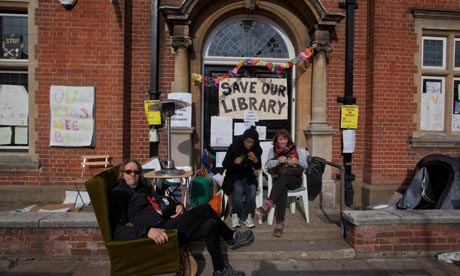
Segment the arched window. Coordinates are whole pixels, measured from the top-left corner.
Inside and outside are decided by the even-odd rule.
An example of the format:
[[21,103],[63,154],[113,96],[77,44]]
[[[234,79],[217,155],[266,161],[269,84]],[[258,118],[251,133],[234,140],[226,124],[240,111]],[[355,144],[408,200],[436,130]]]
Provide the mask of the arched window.
[[272,26],[259,20],[247,19],[239,19],[223,25],[212,35],[210,39],[211,43],[205,56],[210,57],[237,57],[276,58],[285,59],[289,58],[289,54],[285,39],[281,33]]

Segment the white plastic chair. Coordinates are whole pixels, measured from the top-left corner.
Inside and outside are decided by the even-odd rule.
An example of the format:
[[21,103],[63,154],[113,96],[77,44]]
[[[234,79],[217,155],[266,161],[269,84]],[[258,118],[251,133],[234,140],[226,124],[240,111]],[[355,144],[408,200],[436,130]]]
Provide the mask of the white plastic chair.
[[[309,223],[310,220],[309,215],[308,193],[307,180],[306,173],[302,173],[302,185],[298,189],[292,190],[288,190],[288,200],[292,200],[289,204],[291,213],[293,214],[295,213],[297,198],[301,196],[304,209],[306,223]],[[298,147],[297,150],[300,158],[307,160],[308,152],[305,148]],[[272,209],[269,212],[267,220],[269,225],[272,225],[273,223],[274,214],[276,206],[274,205]],[[270,175],[268,183],[268,194],[270,194],[272,187],[273,181]],[[270,174],[267,172],[268,176]],[[265,172],[265,167],[264,170]]]
[[[264,201],[263,195],[265,194],[263,192],[264,182],[269,183],[272,181],[272,177],[269,173],[265,172],[264,171],[264,166],[268,159],[268,155],[269,151],[272,147],[272,141],[264,141],[259,143],[262,149],[261,162],[262,167],[260,171],[259,170],[258,181],[258,192],[256,196],[256,208],[262,206]],[[258,215],[258,220],[259,224],[262,224],[262,216]]]

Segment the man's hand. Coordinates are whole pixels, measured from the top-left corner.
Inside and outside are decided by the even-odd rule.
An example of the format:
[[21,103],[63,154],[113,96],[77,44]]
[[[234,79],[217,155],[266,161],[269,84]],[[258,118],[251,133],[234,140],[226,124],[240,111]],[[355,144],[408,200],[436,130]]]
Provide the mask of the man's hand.
[[253,163],[257,163],[259,162],[256,156],[253,152],[249,152],[248,155],[248,159],[252,161]]
[[184,213],[184,209],[185,210],[183,205],[182,204],[178,204],[176,207],[176,213],[172,216],[170,217],[173,218],[174,218]]
[[168,236],[164,229],[158,228],[150,228],[147,236],[151,239],[157,244],[163,244],[167,242],[168,240]]

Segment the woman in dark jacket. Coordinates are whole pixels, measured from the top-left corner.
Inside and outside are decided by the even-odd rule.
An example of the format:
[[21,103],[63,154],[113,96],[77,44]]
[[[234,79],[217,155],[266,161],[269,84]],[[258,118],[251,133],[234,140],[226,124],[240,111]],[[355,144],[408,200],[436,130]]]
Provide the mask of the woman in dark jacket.
[[254,238],[252,231],[236,232],[229,228],[216,214],[208,204],[201,205],[187,211],[180,203],[176,207],[175,214],[167,218],[163,217],[158,205],[158,196],[148,184],[143,180],[142,168],[137,160],[126,160],[120,168],[119,184],[111,191],[109,199],[112,235],[116,239],[134,239],[142,237],[148,237],[158,244],[167,243],[168,237],[164,230],[177,229],[181,247],[191,241],[204,240],[213,262],[214,275],[244,275],[244,272],[235,272],[230,266],[225,264],[220,247],[220,236],[225,240],[228,248],[233,249],[249,244]]
[[[237,138],[234,143],[230,145],[222,164],[224,169],[226,169],[223,185],[224,192],[228,195],[232,194],[232,227],[236,228],[240,227],[240,220],[249,228],[255,227],[252,216],[255,210],[255,201],[257,186],[257,179],[254,172],[262,167],[260,162],[262,151],[259,142],[258,134],[254,126],[245,131],[242,135]],[[242,204],[243,196],[245,194],[245,205]]]

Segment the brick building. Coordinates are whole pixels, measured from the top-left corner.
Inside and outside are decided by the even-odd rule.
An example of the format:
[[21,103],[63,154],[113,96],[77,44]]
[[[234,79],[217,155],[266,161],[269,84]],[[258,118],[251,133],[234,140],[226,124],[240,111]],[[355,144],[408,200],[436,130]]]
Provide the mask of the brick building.
[[[18,200],[43,200],[46,194],[67,188],[79,178],[81,155],[110,154],[116,164],[129,157],[147,161],[153,154],[165,158],[168,152],[165,126],[149,126],[145,117],[144,100],[167,98],[169,92],[183,92],[192,94],[191,125],[172,128],[172,155],[178,165],[198,165],[203,148],[210,146],[218,152],[226,149],[214,140],[220,131],[212,117],[225,113],[217,98],[223,87],[200,84],[192,77],[193,73],[217,79],[238,66],[242,58],[246,61],[227,85],[242,91],[247,84],[275,83],[286,88],[287,94],[254,92],[256,114],[268,141],[276,129],[284,127],[292,132],[298,145],[308,147],[311,154],[342,164],[341,104],[337,100],[345,92],[346,38],[346,10],[339,7],[341,1],[319,0],[266,1],[262,0],[230,1],[193,0],[150,1],[95,0],[91,1],[12,0],[0,2],[2,29],[2,57],[0,61],[0,120],[0,179],[1,201]],[[458,0],[414,1],[360,0],[355,12],[353,96],[359,109],[355,148],[352,160],[355,196],[353,205],[359,207],[386,201],[393,192],[409,184],[416,162],[428,154],[441,153],[455,156],[460,154],[460,4]],[[324,176],[321,204],[332,206],[338,201],[339,189],[335,171],[328,167]],[[230,112],[230,127],[236,129],[245,119],[244,101],[251,99],[249,92],[229,103],[241,112]],[[149,134],[158,131],[160,142],[150,141]],[[312,56],[304,53],[310,46],[313,51]],[[76,102],[81,104],[72,110],[71,104]],[[270,102],[280,104],[270,109]]]

